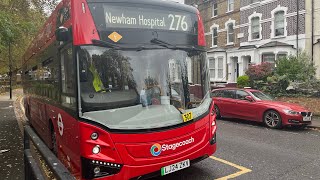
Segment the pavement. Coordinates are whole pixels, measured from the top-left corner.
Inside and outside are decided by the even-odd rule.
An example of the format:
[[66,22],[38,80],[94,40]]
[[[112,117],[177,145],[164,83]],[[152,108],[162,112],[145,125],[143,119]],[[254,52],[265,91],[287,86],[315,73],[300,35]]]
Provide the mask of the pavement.
[[9,98],[9,94],[5,93],[0,95],[0,171],[1,179],[10,180],[15,180],[15,179],[19,180],[24,179],[24,172],[23,149],[23,140],[22,135],[17,122],[14,110],[14,101],[16,98],[16,96],[13,97],[11,101]]
[[310,125],[308,126],[312,128],[316,128],[320,129],[320,117],[318,116],[314,116],[312,120],[312,124]]

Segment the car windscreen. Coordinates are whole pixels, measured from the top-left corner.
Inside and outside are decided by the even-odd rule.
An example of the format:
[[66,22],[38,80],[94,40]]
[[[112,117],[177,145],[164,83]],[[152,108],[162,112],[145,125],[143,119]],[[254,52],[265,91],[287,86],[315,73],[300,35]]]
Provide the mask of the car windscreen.
[[272,98],[271,96],[259,91],[251,91],[251,92],[254,96],[256,99],[261,100],[274,100],[273,96]]

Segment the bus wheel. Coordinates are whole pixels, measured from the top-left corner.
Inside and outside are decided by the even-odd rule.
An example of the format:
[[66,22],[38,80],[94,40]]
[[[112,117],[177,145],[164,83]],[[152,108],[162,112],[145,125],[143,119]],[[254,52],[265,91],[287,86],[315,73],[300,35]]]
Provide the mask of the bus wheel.
[[51,134],[52,148],[53,153],[57,156],[58,149],[57,144],[56,133],[53,127],[53,125],[51,129]]
[[216,115],[217,118],[221,118],[220,110],[218,106],[216,105],[214,105],[214,107]]

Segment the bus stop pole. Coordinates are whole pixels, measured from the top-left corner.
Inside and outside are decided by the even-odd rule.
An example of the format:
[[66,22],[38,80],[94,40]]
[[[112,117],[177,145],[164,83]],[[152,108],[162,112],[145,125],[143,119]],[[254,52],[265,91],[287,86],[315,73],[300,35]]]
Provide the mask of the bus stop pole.
[[11,87],[9,87],[10,91],[9,89],[10,93],[10,99],[12,99],[12,59],[11,55],[12,57],[11,50],[11,43],[9,39],[9,70],[10,82],[9,86]]

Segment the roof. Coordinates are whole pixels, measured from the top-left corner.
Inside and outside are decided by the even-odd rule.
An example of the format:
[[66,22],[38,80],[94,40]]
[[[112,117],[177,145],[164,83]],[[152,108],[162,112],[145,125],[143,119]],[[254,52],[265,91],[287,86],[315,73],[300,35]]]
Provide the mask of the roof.
[[197,13],[198,11],[195,7],[185,4],[183,4],[169,0],[130,0],[91,0],[87,0],[88,3],[94,3],[92,2],[101,3],[118,3],[129,4],[130,2],[131,6],[133,4],[140,5],[138,4],[147,5],[159,6],[162,7],[173,8],[177,9],[194,13]]
[[248,45],[246,46],[242,46],[238,49],[251,49],[258,48],[254,45]]
[[272,41],[270,42],[265,44],[259,47],[260,48],[276,47],[283,46],[292,47],[293,49],[294,45],[289,44],[277,41]]
[[206,52],[226,52],[226,50],[222,48],[213,48],[215,49],[211,49]]

